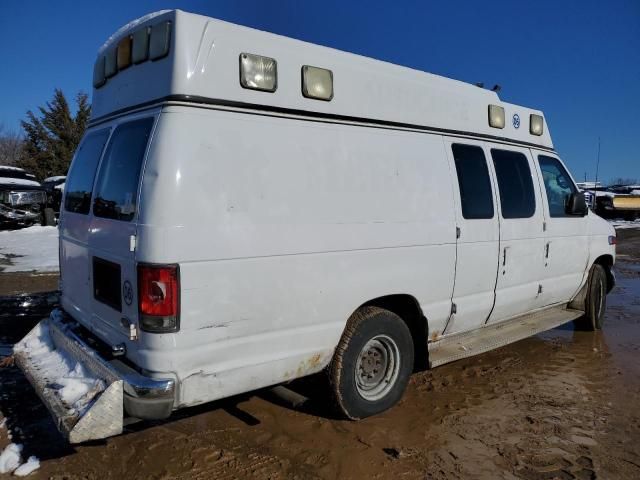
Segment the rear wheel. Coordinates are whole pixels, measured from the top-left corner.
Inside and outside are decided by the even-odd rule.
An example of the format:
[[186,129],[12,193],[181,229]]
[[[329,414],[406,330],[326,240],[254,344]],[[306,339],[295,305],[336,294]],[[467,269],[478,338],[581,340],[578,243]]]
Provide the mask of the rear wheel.
[[385,411],[399,401],[403,394],[413,369],[414,349],[411,334],[407,326],[399,316],[389,311],[376,307],[364,307],[357,311],[349,320],[329,368],[329,378],[334,399],[341,413],[351,419],[361,419]]
[[593,331],[601,329],[603,325],[606,308],[607,280],[606,272],[603,266],[595,263],[591,268],[588,281],[585,303],[585,315],[576,321],[577,326],[583,330]]

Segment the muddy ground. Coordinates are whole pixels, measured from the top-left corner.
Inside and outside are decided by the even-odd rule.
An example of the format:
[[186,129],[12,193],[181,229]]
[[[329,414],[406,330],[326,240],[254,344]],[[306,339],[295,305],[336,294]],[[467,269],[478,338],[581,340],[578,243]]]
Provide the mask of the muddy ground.
[[[322,397],[323,378],[314,377],[293,383],[290,388],[310,396],[308,403],[294,409],[266,390],[180,412],[166,422],[133,424],[120,437],[72,448],[60,437],[44,408],[15,367],[0,370],[0,411],[7,417],[14,441],[25,444],[25,456],[36,455],[42,460],[42,468],[30,477],[46,479],[115,479],[142,478],[175,479],[246,478],[265,479],[362,478],[491,479],[640,479],[640,230],[620,231],[618,285],[610,296],[604,331],[596,333],[574,331],[571,324],[475,358],[467,359],[413,376],[404,400],[389,412],[357,423],[335,419]],[[26,278],[7,274],[0,282],[0,295],[20,290]],[[31,319],[4,319],[0,326],[6,344],[19,334],[14,327]],[[0,429],[0,448],[7,444],[7,432]]]

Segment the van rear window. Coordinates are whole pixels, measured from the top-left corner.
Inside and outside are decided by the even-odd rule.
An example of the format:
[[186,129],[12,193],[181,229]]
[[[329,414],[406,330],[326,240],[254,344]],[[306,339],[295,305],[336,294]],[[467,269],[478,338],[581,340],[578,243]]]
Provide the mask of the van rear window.
[[120,125],[115,130],[108,145],[99,171],[93,208],[94,216],[126,221],[132,220],[135,216],[140,172],[147,145],[154,119],[150,117]]
[[66,181],[64,207],[66,211],[75,213],[86,214],[90,211],[92,191],[96,170],[104,147],[109,135],[109,129],[105,129],[88,134],[80,146],[78,150],[71,170]]

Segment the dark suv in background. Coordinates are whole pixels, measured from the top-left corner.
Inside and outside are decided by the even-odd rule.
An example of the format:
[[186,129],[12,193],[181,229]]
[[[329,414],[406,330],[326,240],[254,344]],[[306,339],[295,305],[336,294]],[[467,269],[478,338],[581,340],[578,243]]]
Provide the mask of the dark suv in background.
[[40,223],[44,225],[55,225],[55,218],[53,210],[47,206],[48,201],[46,189],[33,176],[21,168],[4,166],[0,166],[0,228],[12,228]]

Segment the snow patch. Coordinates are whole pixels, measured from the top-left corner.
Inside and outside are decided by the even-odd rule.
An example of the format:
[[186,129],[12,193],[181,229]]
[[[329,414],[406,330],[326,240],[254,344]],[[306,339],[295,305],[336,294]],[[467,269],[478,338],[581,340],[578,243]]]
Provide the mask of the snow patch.
[[38,458],[34,456],[30,456],[26,462],[20,466],[13,472],[15,476],[21,477],[26,476],[30,474],[36,470],[40,468],[40,462]]
[[19,467],[21,463],[21,457],[22,445],[11,443],[4,450],[0,455],[0,473],[11,473]]
[[[51,226],[33,226],[20,230],[0,232],[0,270],[4,272],[34,271],[45,272],[54,272],[59,270],[58,241],[58,228]],[[5,267],[4,263],[9,263]]]
[[44,179],[44,182],[57,181],[59,180],[66,179],[66,176],[51,176],[53,177],[48,177]]
[[0,177],[0,184],[8,185],[27,186],[41,186],[40,183],[34,180],[22,179],[11,178],[7,177]]
[[[65,352],[56,348],[50,335],[48,326],[42,322],[34,330],[34,335],[30,335],[15,346],[13,351],[18,351],[26,354],[33,365],[39,372],[68,410],[70,414],[75,413],[82,415],[89,407],[96,395],[106,389],[103,381],[93,376],[85,369],[81,363],[77,362]],[[58,312],[54,311],[50,316],[54,317]]]
[[150,13],[132,21],[128,23],[120,28],[112,35],[108,38],[104,44],[100,47],[98,51],[98,55],[102,54],[114,41],[120,37],[126,32],[145,22],[150,20],[156,17],[171,11],[172,10],[163,10],[151,13]]

